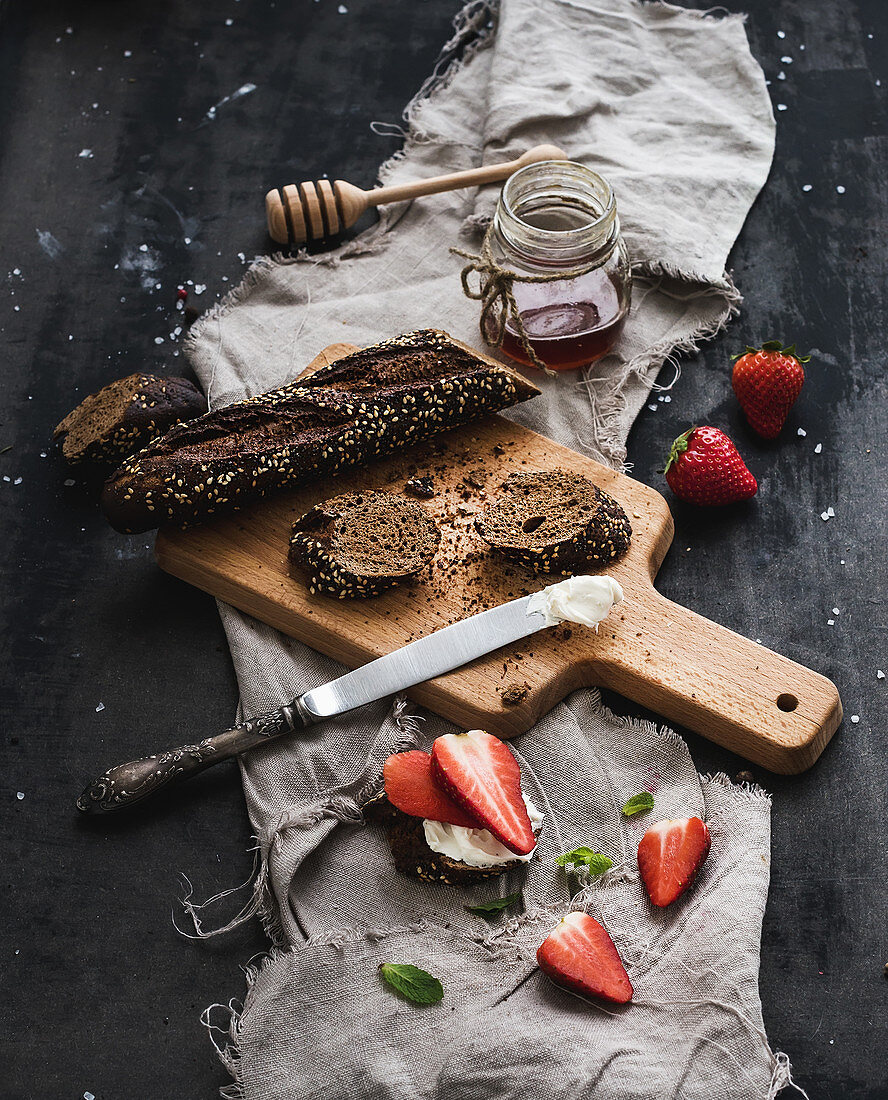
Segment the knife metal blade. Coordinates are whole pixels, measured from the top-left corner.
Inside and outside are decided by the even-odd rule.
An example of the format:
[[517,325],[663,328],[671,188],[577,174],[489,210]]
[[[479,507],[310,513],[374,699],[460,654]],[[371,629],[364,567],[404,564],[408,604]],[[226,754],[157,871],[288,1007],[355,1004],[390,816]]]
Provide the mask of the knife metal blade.
[[304,718],[314,722],[343,713],[370,702],[432,679],[537,631],[545,626],[545,617],[539,612],[526,610],[531,596],[526,596],[469,617],[436,631],[305,694],[293,702]]
[[443,674],[510,643],[534,633],[546,626],[545,616],[538,611],[528,612],[529,595],[512,601],[445,627],[302,695],[277,711],[246,720],[242,725],[206,739],[111,768],[88,785],[75,803],[81,812],[91,813],[115,810],[147,798],[174,779],[191,776],[223,760],[275,738],[351,710]]

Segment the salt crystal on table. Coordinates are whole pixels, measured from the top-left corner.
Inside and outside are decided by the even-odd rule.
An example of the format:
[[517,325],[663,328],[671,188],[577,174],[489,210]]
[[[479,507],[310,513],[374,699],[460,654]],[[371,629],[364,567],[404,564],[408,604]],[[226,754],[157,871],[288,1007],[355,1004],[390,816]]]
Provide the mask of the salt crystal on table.
[[852,714],[851,717],[851,722],[855,724],[859,723],[860,719],[860,715]]
[[649,404],[648,407],[651,411],[656,411],[657,409],[657,405],[655,404]]
[[123,56],[124,54],[124,57],[128,58],[132,56],[132,51],[130,50],[125,50]]
[[24,800],[25,796],[24,792],[19,791],[16,796],[18,800]]
[[814,451],[815,454],[820,454],[822,451],[822,445],[823,444],[819,443],[815,446]]
[[99,713],[105,709],[105,707],[104,703],[100,702],[96,707],[95,709],[96,713]]
[[793,59],[789,56],[782,56],[780,59],[782,64],[791,64]]
[[147,244],[144,243],[139,246],[139,250],[142,252],[147,252],[148,248]]
[[205,292],[207,286],[203,284],[196,284],[194,287],[195,294],[199,295]]
[[810,192],[812,189],[812,185],[810,184],[805,184],[802,188],[803,192]]
[[19,477],[15,479],[13,483],[14,485],[18,485],[22,483],[22,477]]
[[880,670],[877,670],[877,679],[884,679],[885,675],[884,671]]
[[183,242],[187,245],[190,245],[191,241],[191,237],[185,237]]
[[233,19],[231,18],[226,18],[225,21],[225,25],[228,26],[232,26],[233,24]]
[[785,72],[781,71],[777,74],[777,79],[782,81],[786,79],[786,75]]
[[344,5],[339,5],[338,9],[337,9],[339,14],[345,14],[348,12],[348,8]]
[[835,620],[831,618],[827,620],[827,624],[831,626],[835,625]]
[[84,148],[78,155],[79,158],[92,158],[93,156],[92,150],[88,148]]
[[780,39],[785,39],[785,32],[781,30],[777,30],[777,37]]
[[834,510],[832,506],[827,507],[827,514],[830,518],[834,518],[835,514]]
[[839,194],[844,194],[846,190],[844,186],[840,185],[836,185],[836,192]]
[[16,276],[20,275],[21,273],[20,269],[18,268],[14,268],[12,274]]
[[83,1095],[83,1100],[95,1100],[95,1096],[91,1093],[87,1091]]
[[75,480],[73,479],[67,479],[62,483],[67,487],[71,487],[75,485]]
[[158,345],[162,344],[164,342],[164,338],[162,337],[156,337],[154,340],[155,344]]
[[797,431],[798,436],[803,437],[805,437],[807,433],[805,429],[801,428],[800,427]]
[[780,111],[785,111],[788,107],[784,104],[777,104],[777,110]]
[[670,403],[672,399],[671,400],[671,396],[667,394],[664,398],[664,402],[666,403]]
[[840,613],[840,609],[836,607],[835,606],[832,610],[834,615],[839,615]]
[[821,513],[821,518],[824,522],[828,521],[830,517],[828,513],[828,512],[825,511]]

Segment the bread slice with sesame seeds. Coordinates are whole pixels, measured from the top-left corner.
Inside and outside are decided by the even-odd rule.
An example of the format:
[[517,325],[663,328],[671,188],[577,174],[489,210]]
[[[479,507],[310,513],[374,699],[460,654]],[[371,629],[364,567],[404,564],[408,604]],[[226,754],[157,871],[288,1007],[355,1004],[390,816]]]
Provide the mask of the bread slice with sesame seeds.
[[482,538],[503,555],[537,572],[571,574],[592,564],[602,567],[626,553],[632,534],[630,520],[618,502],[582,475],[560,471],[512,474],[503,484],[495,501],[474,522]]
[[383,824],[397,871],[427,882],[450,886],[469,885],[499,876],[509,871],[525,867],[525,861],[517,859],[492,866],[476,867],[446,855],[433,851],[426,840],[423,819],[404,813],[389,802],[383,791],[364,804],[363,810],[366,819]]
[[442,537],[437,526],[421,504],[387,492],[345,493],[318,504],[293,524],[289,553],[290,561],[307,574],[311,591],[342,599],[374,596],[417,575],[433,558]]
[[206,414],[191,423],[177,426],[124,463],[104,486],[102,508],[115,529],[127,532],[141,531],[169,524],[187,526],[230,512],[268,493],[380,457],[539,394],[539,390],[517,373],[436,330],[426,329],[396,337],[339,359],[281,388]]
[[62,455],[69,464],[93,467],[104,475],[178,423],[193,419],[207,412],[207,403],[202,393],[186,378],[135,373],[114,381],[87,397],[55,427],[53,437],[61,446]]

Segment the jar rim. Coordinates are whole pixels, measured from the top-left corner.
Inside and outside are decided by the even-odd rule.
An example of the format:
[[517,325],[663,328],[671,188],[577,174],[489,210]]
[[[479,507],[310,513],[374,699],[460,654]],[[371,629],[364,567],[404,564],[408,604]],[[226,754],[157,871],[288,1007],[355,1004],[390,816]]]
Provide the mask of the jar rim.
[[[501,194],[502,205],[507,215],[544,239],[568,241],[583,235],[587,235],[599,228],[604,229],[615,215],[616,203],[614,192],[609,182],[603,176],[579,162],[556,160],[537,161],[517,170],[506,181]],[[537,176],[543,181],[556,170],[563,172],[566,168],[567,175],[602,189],[604,193],[601,213],[587,222],[569,229],[551,229],[535,226],[525,220],[515,208],[514,204],[516,197],[512,195],[515,187]]]

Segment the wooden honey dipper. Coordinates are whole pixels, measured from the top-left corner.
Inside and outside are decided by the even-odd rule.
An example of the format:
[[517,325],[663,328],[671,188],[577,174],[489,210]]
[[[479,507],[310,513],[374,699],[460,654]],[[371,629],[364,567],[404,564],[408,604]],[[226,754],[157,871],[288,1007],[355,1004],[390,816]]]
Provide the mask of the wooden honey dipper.
[[351,227],[368,208],[428,195],[505,180],[517,170],[532,163],[548,160],[568,160],[567,154],[554,145],[544,144],[532,148],[516,160],[436,177],[407,184],[363,190],[345,181],[321,180],[288,185],[268,192],[265,199],[269,234],[277,243],[301,245],[307,241],[321,241]]

